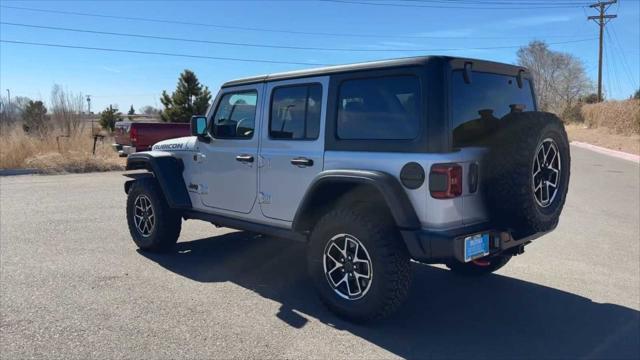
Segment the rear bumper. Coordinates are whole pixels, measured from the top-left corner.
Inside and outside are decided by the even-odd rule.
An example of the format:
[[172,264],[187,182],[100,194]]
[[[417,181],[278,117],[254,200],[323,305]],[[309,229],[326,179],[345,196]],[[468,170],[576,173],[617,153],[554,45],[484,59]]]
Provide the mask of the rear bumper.
[[411,256],[414,260],[427,263],[447,263],[453,260],[464,262],[464,238],[473,235],[481,233],[488,233],[490,236],[490,249],[491,255],[505,252],[509,252],[513,253],[521,251],[522,247],[537,238],[547,233],[546,232],[536,233],[516,240],[509,231],[495,229],[489,224],[479,224],[451,230],[441,231],[431,231],[422,229],[418,230],[407,230],[401,231],[403,238]]
[[125,157],[136,152],[136,148],[132,146],[117,144],[113,143],[115,144],[112,144],[113,149],[122,157]]

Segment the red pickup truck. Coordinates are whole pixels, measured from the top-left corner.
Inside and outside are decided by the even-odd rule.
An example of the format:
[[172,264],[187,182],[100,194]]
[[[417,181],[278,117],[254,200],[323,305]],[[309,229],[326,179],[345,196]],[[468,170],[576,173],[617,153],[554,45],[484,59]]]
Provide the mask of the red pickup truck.
[[191,135],[189,123],[168,123],[146,122],[137,122],[123,121],[115,123],[115,143],[111,146],[123,157],[136,152],[150,150],[152,145],[163,140]]

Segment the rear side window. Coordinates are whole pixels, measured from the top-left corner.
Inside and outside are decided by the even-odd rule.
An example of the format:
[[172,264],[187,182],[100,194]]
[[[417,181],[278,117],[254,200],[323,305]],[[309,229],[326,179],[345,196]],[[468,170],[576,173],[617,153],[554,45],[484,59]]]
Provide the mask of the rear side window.
[[526,111],[536,111],[529,79],[524,79],[522,88],[518,87],[515,76],[476,72],[472,74],[471,83],[465,83],[462,70],[452,72],[452,97],[451,101],[452,113],[453,145],[457,147],[479,145],[483,143],[491,133],[495,131],[500,119],[511,112]]
[[242,92],[233,92],[223,95],[220,101],[217,109],[211,122],[211,127],[214,137],[228,139],[252,139],[255,127],[255,119],[257,96],[257,92],[253,91],[244,91]]
[[273,139],[306,140],[317,139],[319,135],[320,120],[322,99],[322,88],[320,84],[308,84],[310,85],[280,87],[273,90],[271,101],[271,111],[269,132],[269,136]]
[[341,83],[339,89],[337,124],[337,136],[341,139],[354,139],[407,140],[414,139],[419,135],[421,110],[421,94],[419,78],[415,76],[403,75],[374,78],[347,80]]

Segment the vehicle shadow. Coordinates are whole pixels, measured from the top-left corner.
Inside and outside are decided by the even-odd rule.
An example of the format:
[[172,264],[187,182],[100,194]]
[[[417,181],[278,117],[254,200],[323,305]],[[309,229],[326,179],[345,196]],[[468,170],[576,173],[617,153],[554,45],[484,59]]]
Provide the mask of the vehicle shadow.
[[305,244],[281,239],[254,237],[244,232],[236,232],[210,238],[178,243],[176,253],[166,254],[139,253],[171,271],[199,282],[232,282],[282,304],[277,317],[296,328],[304,327],[308,319],[291,310],[316,318],[329,325],[352,333],[399,356],[407,358],[460,358],[464,357],[483,358],[638,358],[640,350],[640,312],[619,305],[594,303],[590,299],[559,290],[499,275],[471,279],[458,276],[446,270],[414,263],[414,279],[409,299],[400,311],[389,319],[365,325],[355,325],[337,318],[322,305],[306,275]]

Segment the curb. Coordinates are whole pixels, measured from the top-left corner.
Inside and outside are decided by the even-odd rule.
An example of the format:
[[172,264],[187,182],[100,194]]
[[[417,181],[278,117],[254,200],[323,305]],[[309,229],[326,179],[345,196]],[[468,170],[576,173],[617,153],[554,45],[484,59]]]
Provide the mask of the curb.
[[8,176],[27,175],[38,174],[40,170],[36,169],[33,169],[29,168],[27,169],[0,169],[0,176]]
[[586,143],[575,141],[571,141],[570,144],[581,148],[586,149],[606,155],[622,159],[636,163],[640,165],[640,156],[620,151],[614,150]]

